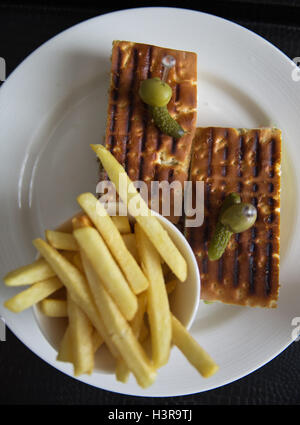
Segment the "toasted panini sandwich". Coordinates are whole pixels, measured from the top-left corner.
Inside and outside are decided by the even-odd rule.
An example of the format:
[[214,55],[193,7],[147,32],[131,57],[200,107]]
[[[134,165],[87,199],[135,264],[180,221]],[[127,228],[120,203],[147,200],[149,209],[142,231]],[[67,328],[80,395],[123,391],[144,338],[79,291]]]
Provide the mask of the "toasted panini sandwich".
[[[142,181],[147,183],[149,195],[151,181],[178,181],[182,184],[188,177],[188,173],[192,142],[196,126],[197,104],[197,57],[195,53],[124,41],[113,41],[111,64],[111,82],[109,91],[108,114],[105,138],[105,145],[125,168],[132,181]],[[172,89],[172,97],[167,106],[169,113],[181,126],[185,132],[183,136],[177,139],[162,133],[155,125],[145,105],[138,94],[141,81],[155,77],[162,78],[164,67],[162,63],[163,58],[168,55],[174,56],[177,64],[170,70],[166,81]],[[179,217],[174,217],[172,204],[169,218],[173,221],[178,221]]]
[[[193,144],[193,153],[189,178],[193,181],[203,181],[205,186],[205,195],[204,221],[203,226],[186,228],[186,236],[196,256],[201,276],[201,298],[208,301],[218,301],[231,304],[267,307],[276,307],[279,288],[279,248],[280,226],[280,173],[281,151],[281,130],[271,128],[253,129],[242,129],[209,127],[210,128],[197,128]],[[243,202],[254,204],[257,210],[257,218],[255,224],[245,232],[233,234],[222,257],[216,261],[210,261],[208,257],[208,246],[217,223],[219,210],[226,195],[233,192],[239,193]]]

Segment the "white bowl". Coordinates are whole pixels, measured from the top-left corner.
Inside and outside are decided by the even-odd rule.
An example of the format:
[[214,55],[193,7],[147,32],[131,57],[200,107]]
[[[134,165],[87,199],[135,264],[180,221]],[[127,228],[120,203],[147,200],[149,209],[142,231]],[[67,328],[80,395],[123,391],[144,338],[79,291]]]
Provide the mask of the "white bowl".
[[173,313],[185,326],[188,330],[190,328],[196,316],[199,305],[201,286],[200,275],[199,270],[195,256],[189,244],[183,234],[179,231],[177,227],[164,217],[160,215],[156,214],[157,217],[187,262],[188,270],[186,281],[177,285],[175,290],[170,296],[170,308]]
[[[184,325],[189,330],[196,316],[200,299],[200,274],[194,254],[184,235],[177,229],[177,227],[161,215],[155,214],[167,232],[186,260],[188,268],[187,278],[185,282],[181,282],[177,284],[175,290],[170,295],[170,308],[173,313]],[[55,350],[58,351],[59,345],[67,325],[67,318],[50,318],[44,315],[41,311],[39,305],[33,306],[34,316],[43,335]],[[113,373],[115,364],[114,360],[104,345],[97,352],[95,358],[95,365],[94,370],[104,373]]]

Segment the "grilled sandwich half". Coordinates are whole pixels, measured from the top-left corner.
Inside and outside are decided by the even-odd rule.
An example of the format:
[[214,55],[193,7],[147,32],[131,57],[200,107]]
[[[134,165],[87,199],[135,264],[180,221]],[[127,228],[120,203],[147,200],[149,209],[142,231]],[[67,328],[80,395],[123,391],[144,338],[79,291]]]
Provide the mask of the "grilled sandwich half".
[[[273,128],[253,129],[243,129],[211,127],[207,128],[197,128],[193,144],[193,154],[190,172],[191,181],[204,181],[204,221],[202,226],[185,228],[186,236],[196,255],[201,277],[201,296],[204,300],[217,301],[232,304],[267,307],[276,307],[279,288],[279,252],[280,230],[280,173],[281,151],[281,131]],[[220,207],[226,195],[232,192],[239,193],[243,202],[252,203],[257,209],[258,215],[254,226],[242,233],[232,235],[229,243],[222,257],[217,261],[209,261],[208,256],[208,246],[215,228]]]
[[[197,57],[195,53],[125,41],[114,41],[112,50],[111,67],[111,82],[109,91],[108,114],[105,138],[105,145],[125,168],[132,181],[142,181],[147,184],[149,196],[151,193],[151,181],[157,181],[180,182],[183,188],[183,182],[188,179],[188,173],[192,143],[196,127],[197,111]],[[177,139],[161,133],[157,128],[148,112],[147,107],[142,101],[138,93],[141,81],[150,78],[157,77],[162,78],[163,70],[162,59],[168,55],[172,55],[176,61],[175,67],[170,70],[166,81],[172,87],[172,97],[168,105],[169,114],[178,122],[187,133],[182,137]],[[172,198],[169,219],[177,223],[181,217],[175,215],[173,206],[174,200]],[[161,213],[161,195],[158,209]]]

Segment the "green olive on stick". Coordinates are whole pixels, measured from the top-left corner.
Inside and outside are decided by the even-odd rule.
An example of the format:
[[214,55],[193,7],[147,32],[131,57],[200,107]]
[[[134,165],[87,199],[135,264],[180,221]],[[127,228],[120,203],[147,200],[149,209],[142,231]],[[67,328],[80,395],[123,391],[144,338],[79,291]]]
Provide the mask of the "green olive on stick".
[[144,103],[152,106],[161,107],[166,106],[169,102],[171,98],[172,94],[172,90],[170,86],[165,82],[156,77],[151,79],[143,80],[140,85],[139,94]]
[[230,193],[225,199],[222,205],[214,233],[208,249],[208,258],[213,261],[220,259],[224,252],[233,233],[240,233],[247,230],[254,225],[257,217],[257,210],[252,204],[242,203],[238,194]]
[[163,133],[175,138],[179,138],[183,136],[185,132],[178,122],[172,118],[168,111],[167,106],[171,98],[172,94],[172,90],[170,86],[165,82],[155,77],[142,81],[140,85],[139,94],[144,103],[148,105],[150,112],[155,124]]
[[221,223],[234,233],[240,233],[245,231],[252,227],[255,222],[257,217],[257,213],[256,208],[251,204],[241,203],[232,206],[226,209],[220,218]]

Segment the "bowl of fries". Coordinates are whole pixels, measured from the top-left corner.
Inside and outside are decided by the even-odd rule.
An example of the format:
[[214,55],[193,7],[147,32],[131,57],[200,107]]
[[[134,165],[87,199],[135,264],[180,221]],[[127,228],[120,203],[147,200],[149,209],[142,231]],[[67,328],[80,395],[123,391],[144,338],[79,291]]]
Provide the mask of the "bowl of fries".
[[[82,211],[57,229],[45,231],[45,238],[34,239],[33,244],[40,255],[35,262],[12,271],[4,277],[4,283],[11,287],[29,285],[29,287],[5,301],[4,306],[11,311],[20,314],[27,308],[33,307],[35,317],[44,336],[57,352],[56,362],[72,363],[74,376],[95,373],[114,373],[118,381],[126,383],[131,373],[140,387],[145,388],[154,383],[160,368],[168,363],[172,346],[176,346],[203,377],[209,377],[218,370],[218,366],[188,331],[196,315],[200,298],[200,277],[196,259],[183,234],[168,220],[150,210],[138,192],[131,187],[131,182],[124,169],[110,153],[99,144],[92,147],[102,162],[122,201],[127,200],[128,216],[111,216],[103,204],[91,193],[83,193],[76,199]],[[141,206],[139,214],[135,214],[132,204]],[[126,184],[118,185],[121,176]]]
[[[187,279],[182,283],[176,278],[169,267],[161,259],[161,267],[169,302],[170,310],[188,330],[192,325],[197,313],[200,297],[200,279],[198,267],[192,250],[184,237],[174,224],[159,214],[155,214],[158,219],[186,260],[188,267]],[[68,298],[66,288],[60,288],[54,294],[33,305],[34,316],[43,335],[58,353],[58,361],[69,361],[70,357],[62,352],[61,345],[68,326]],[[94,329],[92,333],[92,342],[94,354],[94,364],[93,371],[112,374],[116,369],[116,361],[105,344],[101,340],[98,332]],[[112,216],[111,218],[118,227],[127,248],[140,265],[135,233],[127,231],[134,228],[134,219],[122,216]],[[147,314],[144,315],[140,331],[140,338],[150,356],[151,347]],[[66,248],[66,241],[57,240],[66,232],[57,231],[57,233],[46,231],[48,238],[55,246]],[[81,270],[81,261],[77,251],[59,250]],[[145,303],[143,292],[139,297],[139,303]],[[85,221],[87,216],[81,215],[79,220]],[[70,231],[70,222],[63,225]],[[160,305],[158,300],[155,309],[159,309]],[[51,239],[53,235],[57,238],[56,242]]]

